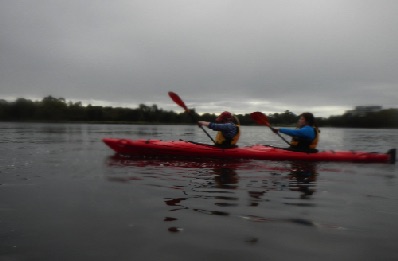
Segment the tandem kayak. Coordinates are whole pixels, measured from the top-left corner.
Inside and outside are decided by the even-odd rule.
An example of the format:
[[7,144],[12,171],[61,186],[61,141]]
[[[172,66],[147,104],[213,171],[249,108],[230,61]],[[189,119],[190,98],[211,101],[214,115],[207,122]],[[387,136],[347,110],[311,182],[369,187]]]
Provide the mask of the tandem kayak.
[[315,161],[357,162],[360,163],[395,163],[396,153],[396,149],[392,149],[385,153],[354,151],[331,151],[333,150],[314,152],[299,152],[281,148],[265,145],[255,145],[231,148],[222,148],[211,145],[182,140],[178,141],[146,140],[135,140],[111,138],[104,138],[102,141],[117,153],[125,155],[147,157],[170,157],[211,158],[234,159],[274,160],[292,160]]

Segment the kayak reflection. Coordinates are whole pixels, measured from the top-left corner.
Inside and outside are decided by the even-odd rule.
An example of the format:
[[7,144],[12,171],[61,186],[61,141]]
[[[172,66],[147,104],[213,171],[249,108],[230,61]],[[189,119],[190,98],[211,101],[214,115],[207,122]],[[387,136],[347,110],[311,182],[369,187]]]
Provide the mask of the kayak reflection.
[[291,162],[291,170],[289,176],[289,189],[292,190],[301,192],[301,198],[305,198],[312,195],[316,190],[316,182],[318,174],[317,169],[317,164],[313,162]]
[[[265,193],[271,191],[284,190],[288,189],[292,191],[300,192],[302,198],[310,196],[316,191],[316,182],[318,174],[316,162],[299,161],[285,162],[282,163],[278,162],[251,160],[191,159],[160,158],[154,157],[128,157],[116,154],[107,158],[107,165],[112,167],[167,168],[171,170],[184,169],[190,169],[190,172],[173,172],[173,176],[179,173],[186,175],[192,174],[195,179],[193,190],[208,188],[208,189],[217,188],[229,190],[235,190],[239,185],[247,190],[250,197],[255,200],[261,200]],[[106,177],[111,181],[121,181],[142,180],[146,176],[138,175],[119,175]],[[239,177],[238,172],[242,170],[245,174]]]
[[[179,218],[177,212],[188,210],[207,215],[230,216],[238,209],[243,212],[241,216],[250,216],[250,208],[275,204],[282,200],[282,204],[303,207],[314,206],[311,202],[301,200],[310,198],[316,190],[317,166],[315,162],[278,162],[251,160],[189,159],[134,157],[127,157],[116,154],[107,158],[107,165],[118,170],[107,176],[108,181],[119,182],[141,182],[156,188],[157,187],[171,189],[168,194],[163,200],[169,214],[165,215],[163,221],[174,224]],[[276,200],[272,193],[276,191],[290,191],[299,192],[299,197],[280,197]],[[182,232],[183,228],[172,226],[167,231],[174,233]],[[261,219],[268,219],[265,217],[257,217]]]
[[251,160],[225,160],[219,159],[191,158],[184,158],[150,157],[143,156],[143,157],[136,156],[132,157],[119,154],[117,153],[112,156],[108,157],[107,162],[108,166],[120,166],[143,167],[153,166],[156,167],[163,167],[186,168],[221,168],[225,167],[233,169],[239,168],[243,164],[251,162]]

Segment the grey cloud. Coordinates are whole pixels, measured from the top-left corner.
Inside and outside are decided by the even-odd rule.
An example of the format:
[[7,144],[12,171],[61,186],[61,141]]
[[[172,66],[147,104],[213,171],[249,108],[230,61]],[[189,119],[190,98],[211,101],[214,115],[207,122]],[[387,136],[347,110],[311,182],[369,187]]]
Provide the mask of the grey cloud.
[[385,0],[376,1],[254,1],[87,1],[17,1],[5,0],[0,3],[0,94],[9,97],[38,97],[51,94],[69,99],[94,100],[124,104],[154,103],[174,110],[166,91],[173,90],[204,112],[226,109],[249,112],[255,108],[248,104],[253,100],[258,100],[269,109],[318,108],[321,112],[326,107],[344,109],[355,105],[370,104],[396,106],[398,77],[396,71],[398,61],[397,2]]

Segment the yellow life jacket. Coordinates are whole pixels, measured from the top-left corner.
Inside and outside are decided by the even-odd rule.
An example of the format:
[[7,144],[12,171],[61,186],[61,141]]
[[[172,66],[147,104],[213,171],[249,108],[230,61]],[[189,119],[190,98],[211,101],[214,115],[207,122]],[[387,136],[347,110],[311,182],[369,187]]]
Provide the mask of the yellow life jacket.
[[319,139],[319,131],[317,127],[313,127],[315,134],[315,138],[311,141],[294,137],[293,138],[290,143],[290,148],[294,149],[305,150],[315,150],[317,146]]
[[231,139],[229,139],[225,138],[221,131],[218,131],[216,136],[215,141],[217,146],[226,146],[224,147],[232,146],[236,145],[240,137],[240,125],[236,125],[237,129],[237,134]]

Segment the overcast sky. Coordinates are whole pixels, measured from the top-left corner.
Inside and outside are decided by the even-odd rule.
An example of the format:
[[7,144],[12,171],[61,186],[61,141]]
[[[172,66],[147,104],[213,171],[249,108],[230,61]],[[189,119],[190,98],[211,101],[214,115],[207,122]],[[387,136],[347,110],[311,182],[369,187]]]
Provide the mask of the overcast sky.
[[155,105],[166,110],[183,111],[167,95],[168,91],[176,91],[189,107],[194,107],[199,113],[210,112],[219,113],[225,110],[243,114],[258,111],[270,113],[288,110],[297,113],[312,111],[317,116],[339,115],[356,105],[381,105],[385,108],[398,107],[398,0],[175,0],[0,0],[0,98],[12,101],[18,98],[40,99],[49,95],[69,101],[81,101],[86,104],[118,106],[135,108],[140,104]]

